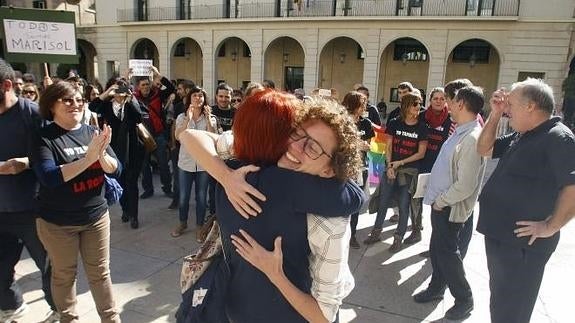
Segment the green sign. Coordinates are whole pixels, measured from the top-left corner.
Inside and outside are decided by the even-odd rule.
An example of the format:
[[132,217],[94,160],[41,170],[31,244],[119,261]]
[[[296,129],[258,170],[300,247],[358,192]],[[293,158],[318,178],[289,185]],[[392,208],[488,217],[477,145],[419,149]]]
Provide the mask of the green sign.
[[74,12],[38,9],[7,8],[3,6],[0,10],[0,34],[3,40],[4,58],[12,62],[37,62],[77,64],[79,60],[77,45]]

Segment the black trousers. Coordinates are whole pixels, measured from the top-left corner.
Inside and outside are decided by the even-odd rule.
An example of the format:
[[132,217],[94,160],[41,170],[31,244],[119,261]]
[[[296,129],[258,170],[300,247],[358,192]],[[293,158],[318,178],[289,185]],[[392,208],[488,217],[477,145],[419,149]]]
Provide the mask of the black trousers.
[[529,323],[538,294],[546,264],[552,253],[535,252],[531,250],[490,238],[485,237],[485,245],[490,282],[490,311],[492,323]]
[[[359,212],[356,212],[350,216],[350,220],[351,232],[352,236],[356,234],[357,226],[358,222]],[[364,184],[360,186],[363,190],[367,184],[368,173],[367,169],[362,172],[363,183]]]
[[50,283],[51,270],[46,252],[37,235],[35,220],[32,214],[28,212],[17,212],[13,213],[0,213],[0,310],[14,310],[21,306],[23,302],[21,291],[14,280],[15,266],[20,259],[24,245],[40,271],[42,280],[42,289],[45,295],[45,299],[52,309],[56,309],[52,297]]
[[429,290],[439,293],[443,292],[447,286],[455,299],[455,304],[460,303],[467,302],[472,300],[472,292],[465,276],[463,262],[471,237],[473,226],[473,215],[464,223],[454,223],[449,221],[450,207],[446,207],[441,211],[432,210],[431,217],[432,231],[430,249],[430,255],[433,271],[431,281],[428,287]]
[[135,165],[129,165],[123,170],[119,179],[120,184],[124,190],[122,195],[120,199],[120,203],[122,210],[131,220],[133,218],[138,219],[139,196],[138,179],[140,172],[141,168],[141,164],[137,164]]

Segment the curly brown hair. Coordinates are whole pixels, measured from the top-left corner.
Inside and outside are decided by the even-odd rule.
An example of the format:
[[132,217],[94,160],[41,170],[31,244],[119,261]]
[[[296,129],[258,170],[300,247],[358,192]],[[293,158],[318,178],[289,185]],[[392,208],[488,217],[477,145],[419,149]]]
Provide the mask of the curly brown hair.
[[351,116],[347,113],[346,108],[334,101],[318,97],[314,97],[305,101],[302,108],[297,110],[296,115],[296,123],[301,124],[313,120],[318,120],[323,122],[331,128],[336,136],[337,142],[337,146],[334,152],[331,161],[331,165],[335,173],[335,177],[341,181],[356,178],[361,168],[362,161],[360,151],[360,144],[361,142],[358,130]]

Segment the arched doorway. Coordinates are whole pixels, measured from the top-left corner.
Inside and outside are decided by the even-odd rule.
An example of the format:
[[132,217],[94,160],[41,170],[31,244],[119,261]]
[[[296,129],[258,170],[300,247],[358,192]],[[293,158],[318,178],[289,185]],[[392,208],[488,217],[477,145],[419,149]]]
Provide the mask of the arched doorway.
[[56,70],[57,77],[66,78],[72,73],[81,77],[89,83],[94,83],[96,78],[95,71],[97,71],[97,53],[95,47],[89,42],[82,39],[77,39],[77,50],[79,58],[78,64],[59,64]]
[[364,51],[360,44],[352,38],[346,37],[338,37],[328,42],[323,48],[320,55],[318,78],[318,86],[323,89],[329,89],[334,88],[337,90],[340,101],[346,93],[352,90],[354,84],[359,83],[363,83],[364,57]]
[[304,76],[304,65],[305,57],[303,48],[298,41],[290,37],[280,37],[270,43],[265,52],[264,75],[264,79],[273,80],[277,88],[291,92],[298,88],[303,88]]
[[159,66],[159,53],[157,48],[153,41],[147,38],[142,38],[135,42],[130,53],[130,59],[150,59],[153,61],[153,65],[157,67]]
[[407,37],[397,39],[388,45],[384,50],[380,58],[380,62],[378,96],[377,101],[382,99],[388,103],[388,112],[399,105],[399,99],[397,93],[397,88],[398,84],[405,81],[411,82],[413,86],[421,91],[424,101],[427,90],[429,64],[429,53],[425,45],[416,39]]
[[97,76],[94,72],[98,70],[98,65],[97,52],[93,44],[87,41],[82,39],[78,39],[78,49],[80,56],[78,68],[78,74],[82,77],[86,79],[89,83],[93,83]]
[[[487,41],[480,39],[469,39],[458,44],[449,54],[446,66],[445,83],[460,78],[467,78],[474,84],[483,88],[485,96],[488,98],[491,93],[497,89],[498,79],[500,64],[500,58],[496,49]],[[488,103],[486,99],[486,107]]]
[[198,43],[193,38],[186,37],[178,40],[174,45],[171,52],[171,77],[176,80],[186,79],[191,80],[196,84],[203,86],[203,53]]
[[[236,89],[244,89],[251,80],[251,50],[245,41],[237,37],[231,37],[223,40],[218,46],[215,51],[216,81],[216,85],[225,82],[233,88]],[[254,80],[258,82],[262,80]]]

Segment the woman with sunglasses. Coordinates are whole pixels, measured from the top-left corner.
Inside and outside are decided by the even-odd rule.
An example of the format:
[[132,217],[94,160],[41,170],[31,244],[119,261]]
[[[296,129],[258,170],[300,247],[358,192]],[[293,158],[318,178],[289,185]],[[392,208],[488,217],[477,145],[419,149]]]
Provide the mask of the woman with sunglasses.
[[138,136],[137,127],[143,120],[144,113],[138,100],[134,98],[128,84],[124,79],[112,78],[107,82],[105,91],[90,103],[90,109],[101,116],[104,124],[110,125],[112,132],[111,145],[123,166],[123,171],[118,181],[124,190],[119,202],[122,208],[122,222],[129,222],[132,229],[139,228],[138,211],[139,194],[138,178],[142,168],[145,152],[144,147]]
[[85,107],[82,95],[71,83],[60,81],[47,87],[40,100],[40,113],[45,119],[53,122],[41,129],[32,153],[32,165],[40,183],[39,198],[39,217],[37,221],[38,236],[47,250],[52,265],[51,278],[51,289],[54,301],[61,317],[60,322],[78,322],[79,318],[76,308],[76,280],[78,253],[82,259],[92,294],[102,322],[121,322],[113,297],[109,265],[110,222],[107,203],[105,198],[104,173],[116,176],[120,174],[120,164],[110,146],[111,128],[105,125],[101,132],[96,129],[81,122]]
[[21,92],[22,96],[23,97],[32,101],[36,103],[38,103],[40,96],[38,89],[36,85],[32,83],[25,83]]
[[[331,322],[335,320],[341,300],[353,289],[353,280],[347,262],[349,235],[349,214],[358,210],[364,199],[363,191],[349,179],[357,175],[360,159],[357,149],[357,131],[352,121],[339,104],[324,100],[311,101],[304,104],[294,96],[270,90],[263,90],[247,98],[238,112],[234,121],[233,153],[236,159],[228,160],[228,166],[239,171],[235,173],[217,158],[214,145],[218,135],[188,130],[179,136],[184,148],[192,153],[220,183],[216,195],[217,213],[224,249],[231,274],[227,291],[226,314],[232,323],[261,323]],[[243,180],[243,174],[257,169],[252,166],[240,167],[249,164],[259,165],[261,170],[247,175],[247,185]],[[248,195],[263,200],[260,208]],[[333,218],[306,215],[308,211]],[[267,253],[253,257],[253,253],[265,249]],[[258,210],[260,215],[247,219],[240,216],[255,215]],[[270,258],[270,249],[274,249],[275,256]]]
[[238,109],[243,99],[243,95],[242,91],[238,90],[233,90],[232,94],[231,103],[232,108],[237,109]]
[[394,240],[388,251],[395,253],[401,249],[404,236],[406,232],[410,209],[411,197],[417,182],[418,170],[418,161],[424,157],[427,146],[427,125],[418,118],[422,98],[418,94],[408,93],[402,98],[398,117],[391,120],[386,129],[387,138],[385,155],[387,163],[387,171],[380,177],[379,192],[379,202],[376,220],[372,231],[364,242],[366,244],[372,244],[381,240],[381,233],[386,214],[393,195],[397,193],[399,210],[399,222],[394,234]]

